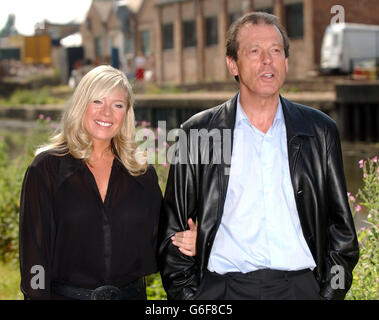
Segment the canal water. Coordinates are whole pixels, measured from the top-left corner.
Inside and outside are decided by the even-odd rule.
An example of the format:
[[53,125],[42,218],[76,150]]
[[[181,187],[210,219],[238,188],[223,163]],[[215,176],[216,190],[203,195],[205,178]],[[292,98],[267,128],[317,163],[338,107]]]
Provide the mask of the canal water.
[[[359,168],[359,160],[379,156],[379,143],[353,142],[342,141],[342,149],[345,174],[348,192],[354,195],[357,193],[358,189],[363,186],[362,179],[363,173],[361,168]],[[31,133],[37,122],[30,122],[18,120],[8,120],[0,119],[0,136],[10,137],[15,136],[17,143],[11,146],[11,157],[14,158],[23,151],[23,147],[22,142],[26,140],[25,138]],[[365,220],[367,216],[363,209],[363,212],[357,213],[355,217],[356,227],[359,228],[365,226]]]

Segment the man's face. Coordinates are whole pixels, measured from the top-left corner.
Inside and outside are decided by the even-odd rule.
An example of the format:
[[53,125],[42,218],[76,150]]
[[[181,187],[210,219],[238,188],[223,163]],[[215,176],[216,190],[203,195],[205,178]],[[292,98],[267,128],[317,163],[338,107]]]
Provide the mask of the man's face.
[[275,96],[279,94],[279,90],[284,83],[286,74],[288,70],[288,60],[285,56],[283,39],[279,31],[275,25],[257,24],[258,25],[248,24],[243,26],[239,31],[237,37],[238,44],[237,61],[227,56],[227,62],[228,68],[233,76],[239,76],[241,94],[247,93],[262,98]]

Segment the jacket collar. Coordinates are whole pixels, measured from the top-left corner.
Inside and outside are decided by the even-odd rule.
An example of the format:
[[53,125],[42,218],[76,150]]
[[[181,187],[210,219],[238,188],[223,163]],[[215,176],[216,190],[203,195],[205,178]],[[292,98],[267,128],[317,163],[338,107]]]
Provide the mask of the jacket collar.
[[314,136],[311,124],[307,118],[303,116],[303,114],[299,106],[288,100],[280,96],[286,126],[287,134],[287,141],[290,142],[294,137],[299,136]]
[[227,101],[225,103],[218,111],[218,112],[215,116],[214,120],[216,120],[215,127],[222,129],[229,129],[234,130],[236,115],[236,111],[238,99],[238,94],[240,93],[237,93],[234,97]]
[[[287,130],[287,140],[290,141],[293,137],[298,136],[313,136],[314,134],[311,128],[312,127],[308,120],[304,117],[298,105],[280,96],[280,99],[282,106],[283,113]],[[236,113],[238,98],[238,92],[236,95],[225,103],[224,108],[221,108],[216,116],[218,116],[217,121],[217,127],[223,129],[230,129],[234,130],[235,123],[236,117]]]

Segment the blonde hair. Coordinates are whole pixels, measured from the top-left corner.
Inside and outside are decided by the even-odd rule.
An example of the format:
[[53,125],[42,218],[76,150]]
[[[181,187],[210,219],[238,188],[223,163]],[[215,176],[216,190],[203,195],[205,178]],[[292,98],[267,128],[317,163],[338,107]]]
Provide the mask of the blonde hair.
[[132,175],[139,175],[145,173],[147,166],[147,160],[145,155],[137,151],[137,146],[135,140],[135,120],[133,108],[133,99],[131,86],[124,73],[108,65],[102,65],[93,69],[86,74],[79,83],[65,110],[59,127],[56,133],[50,138],[49,143],[37,149],[36,154],[40,153],[47,150],[52,150],[57,155],[63,155],[70,154],[75,158],[88,162],[93,151],[92,139],[85,129],[83,123],[84,114],[89,103],[95,100],[104,98],[114,89],[118,88],[124,91],[127,99],[127,109],[121,129],[112,139],[111,143],[118,159]]

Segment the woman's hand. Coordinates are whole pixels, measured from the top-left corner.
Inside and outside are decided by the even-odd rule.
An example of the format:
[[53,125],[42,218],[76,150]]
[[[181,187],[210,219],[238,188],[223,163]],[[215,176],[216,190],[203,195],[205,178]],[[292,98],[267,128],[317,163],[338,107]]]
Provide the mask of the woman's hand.
[[173,245],[177,246],[180,251],[184,254],[188,256],[195,256],[196,254],[196,250],[197,228],[197,224],[195,224],[191,218],[188,220],[188,224],[190,229],[185,231],[176,233],[175,235],[171,237],[171,238]]

